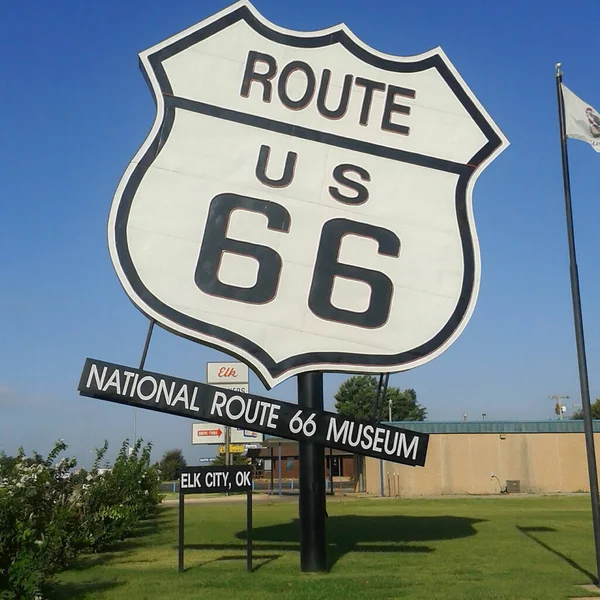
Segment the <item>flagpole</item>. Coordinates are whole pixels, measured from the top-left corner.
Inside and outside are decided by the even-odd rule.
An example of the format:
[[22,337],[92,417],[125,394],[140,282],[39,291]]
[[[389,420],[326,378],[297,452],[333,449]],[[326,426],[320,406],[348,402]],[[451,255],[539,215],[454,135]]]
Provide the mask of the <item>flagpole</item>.
[[562,80],[561,63],[556,63],[556,78],[559,118],[565,203],[570,265],[570,278],[576,343],[583,417],[592,509],[593,526],[596,557],[596,586],[600,587],[599,581],[600,573],[600,510],[598,481],[590,398],[589,385],[581,305],[579,279],[576,255],[570,185],[568,157],[566,142],[566,135],[564,101],[561,88]]

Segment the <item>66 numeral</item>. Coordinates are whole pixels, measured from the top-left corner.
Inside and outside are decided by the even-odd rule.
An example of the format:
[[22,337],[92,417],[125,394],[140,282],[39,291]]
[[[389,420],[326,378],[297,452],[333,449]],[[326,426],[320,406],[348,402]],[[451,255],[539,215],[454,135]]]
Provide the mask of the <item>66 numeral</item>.
[[316,413],[312,413],[303,421],[301,417],[303,410],[298,410],[291,418],[289,422],[290,433],[297,434],[302,431],[306,437],[311,437],[316,431],[317,426],[315,420]]
[[[324,319],[370,328],[381,327],[388,319],[393,293],[393,283],[386,275],[380,272],[339,262],[338,258],[342,240],[347,235],[352,234],[373,239],[378,242],[378,254],[393,257],[399,256],[400,242],[395,233],[380,227],[340,218],[328,221],[323,225],[315,266],[315,274],[313,278],[308,301],[309,307],[314,314]],[[336,277],[365,282],[371,287],[369,306],[364,312],[356,312],[336,307],[331,302],[334,282]]]
[[[267,217],[267,229],[287,234],[291,226],[291,216],[285,207],[275,202],[230,193],[218,194],[211,202],[195,274],[195,282],[199,289],[207,294],[248,304],[265,304],[275,299],[284,264],[281,257],[272,247],[228,238],[227,231],[232,214],[237,210],[258,213]],[[378,255],[398,258],[401,244],[396,234],[384,228],[344,218],[337,218],[326,222],[323,226],[308,298],[309,309],[319,318],[335,322],[367,328],[381,327],[389,317],[394,288],[388,276],[381,272],[340,262],[339,255],[343,239],[347,234],[375,240],[378,245]],[[221,282],[218,277],[222,257],[225,252],[253,258],[259,264],[254,286],[243,287]],[[333,306],[331,298],[336,277],[362,282],[368,285],[371,291],[368,307],[362,313]],[[354,172],[364,181],[371,181],[367,171],[354,165],[344,164],[334,168],[333,177],[337,183],[353,190],[355,194],[349,196],[333,186],[329,187],[330,194],[335,200],[348,204],[363,204],[370,197],[364,185],[346,177],[347,172]],[[265,185],[272,187],[286,187],[293,180],[297,158],[295,153],[288,153],[283,175],[277,179],[267,177],[266,170],[270,149],[262,145],[256,169],[256,177]]]
[[[204,293],[250,304],[261,304],[269,302],[275,298],[282,268],[282,259],[276,251],[269,247],[228,238],[226,234],[231,216],[235,210],[244,210],[264,214],[267,218],[267,229],[283,232],[289,231],[291,218],[288,211],[282,206],[275,203],[233,194],[220,194],[213,199],[210,205],[206,227],[195,274],[195,282]],[[218,278],[222,256],[226,252],[254,258],[259,266],[255,284],[251,287],[243,287],[222,283]]]

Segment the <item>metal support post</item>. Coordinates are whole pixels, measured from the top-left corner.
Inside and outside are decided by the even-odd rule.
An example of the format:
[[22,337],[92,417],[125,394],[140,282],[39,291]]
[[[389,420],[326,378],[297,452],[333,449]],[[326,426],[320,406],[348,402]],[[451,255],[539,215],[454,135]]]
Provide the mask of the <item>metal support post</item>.
[[252,491],[248,491],[247,494],[247,571],[251,573],[253,569],[252,564],[253,553],[252,544]]
[[[330,446],[329,451],[329,475],[330,491],[331,495],[334,495],[333,482],[333,450]],[[341,456],[340,458],[340,462],[342,460]]]
[[[299,516],[300,520],[300,553],[301,571],[306,572],[327,571],[327,564],[325,524],[326,507],[324,461],[324,446],[310,442],[299,442],[300,478]],[[302,374],[298,376],[298,407],[306,410],[323,411],[323,374],[316,372]]]
[[271,446],[270,449],[270,483],[269,494],[273,494],[274,482],[274,457],[273,446]]
[[282,494],[282,475],[281,470],[282,472],[281,461],[281,444],[279,441],[278,446],[278,495],[281,496]]
[[[147,356],[155,322],[152,318],[150,321],[149,326],[143,350],[140,362],[139,369],[142,370],[144,369],[145,363]],[[133,442],[131,448],[135,447],[137,440],[137,408],[133,408]]]
[[178,539],[178,571],[183,573],[184,567],[184,495],[183,490],[180,482],[179,497]]

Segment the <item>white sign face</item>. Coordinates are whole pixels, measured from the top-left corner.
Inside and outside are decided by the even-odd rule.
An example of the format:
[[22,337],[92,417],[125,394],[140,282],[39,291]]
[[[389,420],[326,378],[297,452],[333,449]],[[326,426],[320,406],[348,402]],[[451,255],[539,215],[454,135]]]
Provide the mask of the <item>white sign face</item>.
[[[231,389],[236,389],[239,391],[248,391],[249,371],[247,365],[237,362],[223,362],[219,363],[207,363],[207,384],[214,385]],[[246,388],[242,389],[243,385]]]
[[231,428],[231,444],[256,444],[262,442],[264,437],[262,433],[253,432],[251,431],[238,428]]
[[473,310],[479,288],[480,260],[470,195],[477,177],[508,143],[439,47],[412,58],[386,55],[367,47],[343,25],[312,33],[290,31],[270,24],[245,0],[140,54],[140,58],[158,105],[153,129],[125,173],[114,198],[109,221],[109,249],[120,280],[135,305],[170,331],[218,348],[248,363],[268,386],[305,371],[395,372],[421,365],[443,352],[461,333]]
[[212,384],[213,385],[226,389],[247,393],[249,392],[249,387],[248,383],[235,383],[231,384],[215,383]]
[[215,444],[224,443],[225,437],[225,427],[208,423],[192,423],[192,444],[196,445],[199,444]]
[[[192,423],[192,445],[211,444],[225,444],[225,427],[208,423]],[[263,434],[250,431],[238,428],[231,428],[231,444],[260,444],[263,440]]]
[[[207,363],[207,384],[213,385],[227,389],[248,393],[249,391],[249,373],[248,366],[242,363],[236,362],[221,362],[219,363]],[[263,434],[237,428],[231,428],[230,436],[231,436],[230,444],[236,444],[257,443],[263,441]],[[224,434],[221,443],[225,443]]]

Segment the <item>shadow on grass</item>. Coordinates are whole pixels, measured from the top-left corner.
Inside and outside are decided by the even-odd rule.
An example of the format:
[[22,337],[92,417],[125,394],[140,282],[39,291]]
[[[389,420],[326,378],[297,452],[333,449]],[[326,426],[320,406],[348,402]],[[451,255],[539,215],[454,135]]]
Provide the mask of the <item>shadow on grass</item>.
[[[415,545],[415,543],[467,537],[477,533],[473,525],[483,520],[463,517],[447,516],[432,517],[392,516],[360,516],[348,515],[329,517],[326,522],[328,546],[328,556],[330,569],[340,558],[350,552],[432,553],[433,549],[424,545]],[[291,522],[253,529],[252,535],[254,548],[258,551],[299,551],[299,520],[295,519]],[[186,544],[186,548],[204,550],[243,550],[243,546],[228,544]],[[246,540],[246,530],[235,534],[239,540]]]
[[[106,565],[115,560],[122,562],[124,558],[134,554],[137,547],[147,545],[147,536],[157,534],[165,523],[173,520],[171,515],[160,512],[139,522],[129,536],[124,540],[116,542],[98,554],[83,554],[66,570],[71,571],[84,571],[94,567]],[[49,597],[53,600],[62,600],[84,598],[94,593],[112,589],[121,586],[124,582],[113,579],[105,581],[61,582],[54,587]],[[124,562],[154,562],[146,559]]]
[[128,551],[134,550],[141,546],[147,545],[147,537],[161,532],[165,524],[174,522],[173,515],[167,515],[159,513],[151,517],[140,522],[134,527],[133,531],[122,540],[115,542],[106,548],[103,552],[108,553],[117,553],[121,554]]
[[[265,565],[281,557],[281,554],[272,554],[270,555],[253,555],[252,566],[252,573],[258,570]],[[210,562],[229,561],[236,561],[241,560],[246,561],[246,556],[234,555],[229,556],[222,556]]]
[[77,558],[75,562],[68,567],[68,571],[82,571],[99,566],[102,566],[108,564],[112,560],[118,557],[120,559],[133,551],[127,551],[121,552],[111,551],[107,551],[97,554],[84,554]]
[[150,520],[143,521],[137,525],[132,533],[128,537],[128,539],[133,539],[156,533],[160,530],[161,525],[165,522],[165,519],[157,517]]
[[572,559],[541,540],[536,534],[557,531],[554,528],[541,526],[535,527],[527,527],[517,526],[518,530],[540,546],[563,560],[572,567],[588,578],[592,583],[596,583],[596,578],[592,573],[581,566]]
[[94,567],[106,565],[115,560],[123,561],[123,559],[135,553],[137,548],[147,545],[147,536],[157,534],[165,523],[173,520],[159,514],[138,523],[132,532],[123,540],[114,542],[97,554],[84,554],[78,557],[74,563],[69,566],[68,570],[77,571],[83,571]]
[[[246,554],[239,554],[237,555],[226,555],[187,567],[183,570],[186,572],[205,565],[223,561],[243,561],[245,568],[246,558]],[[252,567],[252,572],[255,572],[267,564],[281,557],[283,554],[267,554],[259,555],[253,554]],[[210,546],[210,549],[228,549],[237,548],[234,546],[224,546],[220,547]],[[200,548],[204,549],[208,547],[195,546],[185,546],[188,548]],[[239,546],[240,550],[246,547]]]
[[72,583],[61,583],[54,588],[49,596],[50,600],[74,600],[85,597],[89,594],[96,592],[101,592],[118,587],[125,583],[115,580],[107,581],[91,581]]

